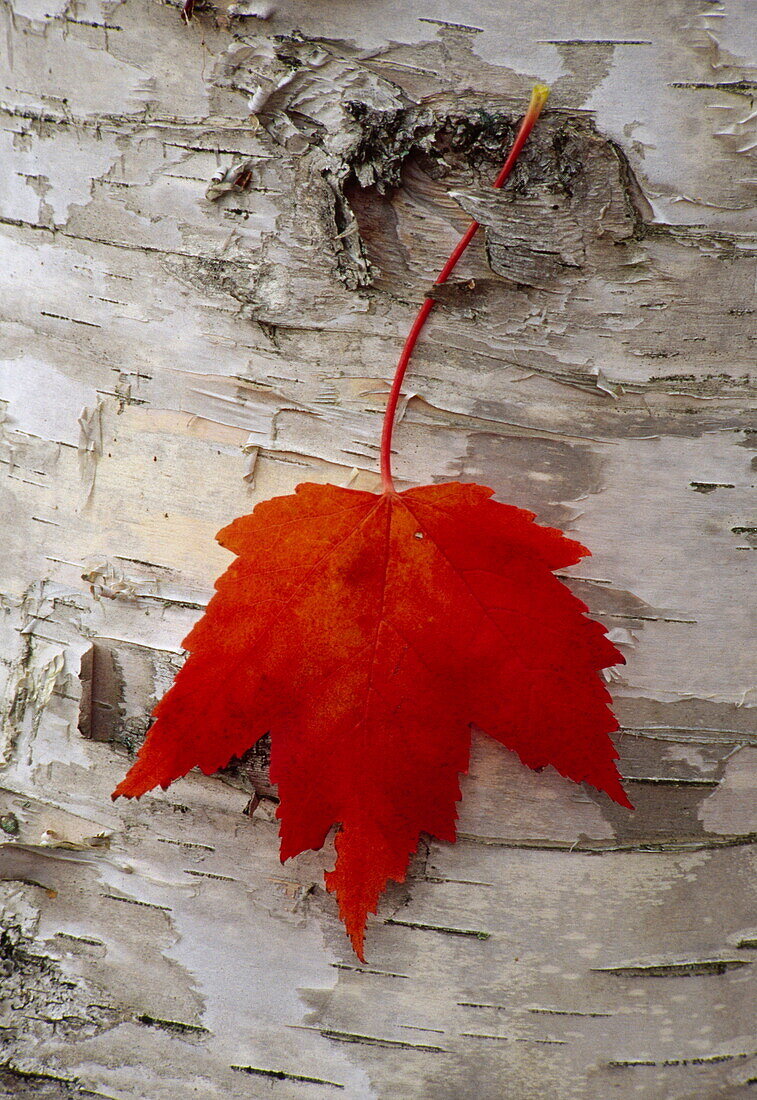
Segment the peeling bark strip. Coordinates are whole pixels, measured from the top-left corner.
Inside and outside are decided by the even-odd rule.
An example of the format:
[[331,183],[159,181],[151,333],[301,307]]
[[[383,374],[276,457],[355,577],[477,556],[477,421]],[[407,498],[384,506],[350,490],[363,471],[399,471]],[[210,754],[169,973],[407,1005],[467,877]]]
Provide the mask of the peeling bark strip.
[[318,1084],[337,1089],[345,1089],[344,1084],[325,1080],[321,1078],[290,1073],[280,1070],[263,1069],[251,1066],[231,1066],[233,1070],[252,1076],[257,1076],[275,1080],[292,1081],[310,1084]]
[[[285,1097],[532,1097],[741,1096],[753,1081],[754,811],[753,450],[754,245],[746,167],[753,140],[750,4],[668,0],[636,9],[592,4],[397,6],[298,2],[199,9],[187,28],[174,5],[137,0],[75,12],[62,3],[15,0],[3,12],[0,228],[1,702],[2,927],[0,1092],[14,1096],[113,1096],[172,1100],[195,1089],[234,1100],[264,1089]],[[320,887],[324,862],[314,855],[282,871],[264,752],[211,781],[195,776],[136,816],[107,798],[182,658],[177,650],[228,561],[211,539],[223,522],[305,479],[371,487],[387,377],[415,307],[475,206],[487,234],[444,291],[418,359],[402,419],[398,477],[417,484],[434,475],[479,480],[592,546],[595,554],[572,584],[629,659],[612,693],[620,703],[623,755],[632,765],[638,809],[629,822],[547,773],[533,781],[477,740],[454,855],[433,843],[383,907],[373,968],[353,967]],[[536,74],[553,86],[542,137],[506,191],[492,203],[483,188]],[[245,163],[250,182],[207,202],[207,186]],[[487,940],[434,929],[484,930]]]

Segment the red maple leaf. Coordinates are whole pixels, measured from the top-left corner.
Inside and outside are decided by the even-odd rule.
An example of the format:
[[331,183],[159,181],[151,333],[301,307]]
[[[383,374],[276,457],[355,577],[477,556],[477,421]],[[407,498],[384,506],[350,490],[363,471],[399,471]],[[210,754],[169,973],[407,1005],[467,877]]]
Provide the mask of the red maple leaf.
[[[601,625],[585,617],[586,607],[552,573],[577,562],[589,551],[557,530],[536,525],[532,513],[491,500],[493,491],[478,485],[450,483],[396,492],[390,470],[392,428],[402,380],[412,349],[434,301],[427,297],[403,351],[388,402],[382,444],[383,493],[301,484],[294,494],[265,502],[224,529],[217,538],[238,557],[220,579],[206,612],[183,643],[190,656],[155,712],[156,719],[132,769],[113,794],[136,798],[158,785],[164,788],[196,766],[209,775],[243,754],[264,734],[271,732],[271,778],[278,786],[282,860],[321,845],[336,824],[336,866],[325,876],[358,956],[362,959],[365,925],[389,879],[402,882],[422,832],[453,842],[460,773],[467,771],[472,723],[477,725],[537,770],[549,765],[571,780],[588,783],[630,808],[615,765],[617,753],[608,734],[618,728],[598,670],[624,661]],[[496,186],[504,181],[544,101],[536,95]],[[478,226],[474,222],[436,282],[444,282]]]
[[628,806],[614,761],[618,755],[607,733],[617,728],[598,670],[624,661],[600,624],[585,618],[586,607],[551,572],[576,563],[588,551],[556,530],[533,524],[533,514],[492,500],[489,488],[450,483],[379,494],[315,484],[300,485],[295,494],[266,501],[219,533],[219,542],[239,556],[220,579],[206,613],[183,643],[191,655],[156,711],[157,718],[135,764],[114,794],[136,797],[159,785],[164,787],[196,766],[209,775],[244,753],[265,733],[272,732],[270,779],[279,786],[282,859],[322,846],[329,830],[338,822],[336,867],[326,877],[358,956],[363,957],[364,926],[389,878],[401,882],[422,831],[453,842],[460,773],[467,771],[472,722],[538,769],[550,764],[570,780],[588,782]]

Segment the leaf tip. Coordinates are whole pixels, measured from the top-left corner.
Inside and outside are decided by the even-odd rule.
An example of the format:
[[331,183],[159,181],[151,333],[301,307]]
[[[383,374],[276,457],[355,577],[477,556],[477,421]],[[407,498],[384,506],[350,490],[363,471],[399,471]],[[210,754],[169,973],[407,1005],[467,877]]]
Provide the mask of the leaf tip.
[[130,782],[129,773],[118,785],[111,794],[111,798],[114,802],[118,797],[133,798],[139,798],[145,791],[137,791]]
[[628,796],[623,787],[619,783],[619,788],[617,794],[611,796],[617,804],[634,812],[635,807],[628,797]]
[[365,928],[356,929],[348,933],[354,951],[361,963],[365,964],[366,960],[364,950],[364,942]]
[[629,798],[622,784],[620,774],[614,768],[615,774],[608,778],[598,789],[602,790],[617,804],[629,810],[634,811],[635,807]]
[[170,785],[171,779],[166,781],[146,766],[143,746],[134,762],[126,775],[111,794],[111,798],[114,802],[118,797],[133,798],[138,799],[144,794],[158,786],[165,790]]

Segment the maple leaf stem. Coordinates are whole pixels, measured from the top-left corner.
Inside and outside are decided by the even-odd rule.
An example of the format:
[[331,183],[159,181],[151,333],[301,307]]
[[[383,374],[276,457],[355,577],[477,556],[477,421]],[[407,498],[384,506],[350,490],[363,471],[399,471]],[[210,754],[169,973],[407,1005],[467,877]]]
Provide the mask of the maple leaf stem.
[[[428,294],[422,304],[407,337],[398,361],[387,402],[382,430],[380,464],[383,490],[386,494],[395,492],[391,469],[391,451],[393,431],[401,388],[414,348],[427,319],[435,304],[435,299]],[[504,164],[493,185],[494,189],[500,189],[508,178],[526,141],[548,98],[549,90],[545,84],[536,84],[533,89],[529,106]],[[438,286],[445,283],[481,225],[478,221],[472,220],[470,225],[450,255],[434,284]]]

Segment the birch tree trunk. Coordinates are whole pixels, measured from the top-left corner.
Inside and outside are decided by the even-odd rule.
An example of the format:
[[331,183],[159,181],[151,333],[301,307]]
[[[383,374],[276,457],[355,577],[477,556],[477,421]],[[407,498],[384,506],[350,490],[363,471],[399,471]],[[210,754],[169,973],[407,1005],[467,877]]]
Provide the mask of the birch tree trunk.
[[[173,0],[8,0],[3,10],[1,232],[2,668],[0,1092],[10,1097],[288,1098],[738,1098],[754,1083],[753,769],[755,721],[753,419],[754,241],[750,228],[755,75],[743,53],[755,23],[747,0],[658,0],[654,3],[287,0],[200,9],[186,26]],[[135,805],[109,800],[181,660],[181,643],[230,559],[212,537],[229,520],[306,479],[375,489],[381,413],[395,359],[416,307],[472,213],[486,227],[443,291],[407,381],[394,466],[405,485],[455,478],[479,481],[593,548],[568,579],[628,658],[610,684],[623,729],[617,740],[634,814],[547,771],[536,776],[484,735],[476,737],[455,846],[428,841],[369,926],[367,966],[356,963],[322,879],[332,848],[281,866],[264,751],[210,779],[196,773]],[[536,78],[552,84],[552,100],[510,184],[501,195],[487,191]]]

